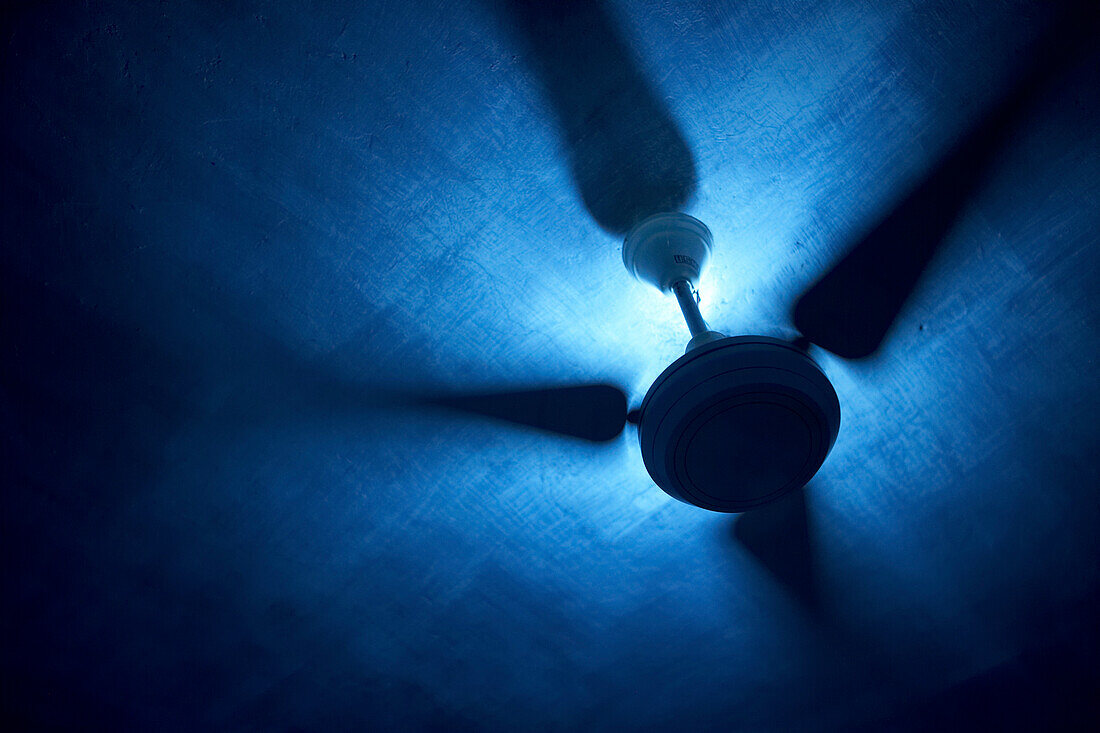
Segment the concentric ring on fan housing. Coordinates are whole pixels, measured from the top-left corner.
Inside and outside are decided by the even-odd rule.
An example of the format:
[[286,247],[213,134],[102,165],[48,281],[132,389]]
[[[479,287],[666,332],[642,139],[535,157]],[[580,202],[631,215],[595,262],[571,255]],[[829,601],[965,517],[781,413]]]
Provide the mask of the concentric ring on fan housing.
[[766,504],[806,484],[820,468],[836,439],[840,424],[840,408],[836,393],[823,371],[802,349],[779,339],[760,336],[727,337],[690,351],[665,369],[646,393],[639,415],[639,437],[643,460],[653,481],[672,497],[714,512],[741,512]]

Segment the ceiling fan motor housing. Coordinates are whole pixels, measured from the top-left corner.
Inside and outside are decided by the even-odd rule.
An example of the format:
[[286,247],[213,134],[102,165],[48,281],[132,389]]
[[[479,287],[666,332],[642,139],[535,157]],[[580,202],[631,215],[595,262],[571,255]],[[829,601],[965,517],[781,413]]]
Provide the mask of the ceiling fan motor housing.
[[820,468],[834,443],[840,427],[840,407],[836,392],[820,367],[802,349],[779,339],[759,336],[727,337],[691,350],[668,367],[650,387],[639,413],[639,435],[643,460],[653,481],[672,497],[705,509],[722,512],[742,512],[768,503],[806,484]]

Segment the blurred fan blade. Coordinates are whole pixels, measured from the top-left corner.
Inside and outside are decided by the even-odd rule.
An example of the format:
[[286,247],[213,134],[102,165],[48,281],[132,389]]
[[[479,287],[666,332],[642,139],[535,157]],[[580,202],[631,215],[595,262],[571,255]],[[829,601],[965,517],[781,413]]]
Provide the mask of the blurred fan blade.
[[915,188],[829,272],[798,299],[793,316],[794,324],[809,340],[841,357],[862,358],[876,352],[931,259],[966,206],[988,177],[999,153],[1006,147],[1043,90],[1056,80],[1089,45],[1096,18],[1094,3],[1074,3],[1046,32],[1030,54],[1031,64],[1016,78],[1011,88],[952,148]]
[[813,557],[811,525],[808,514],[804,487],[790,493],[778,500],[740,515],[735,521],[733,527],[734,538],[807,610],[816,611],[820,601]]
[[590,0],[484,0],[502,17],[524,48],[526,60],[538,78],[561,129],[575,183],[590,214],[606,230],[623,234],[641,219],[657,212],[684,208],[696,189],[695,163],[685,139],[662,100],[645,78],[602,2]]
[[625,426],[627,413],[627,400],[624,391],[610,385],[596,384],[577,386],[552,387],[519,391],[434,396],[423,399],[422,403],[533,427],[545,431],[597,442],[609,441],[619,435]]
[[412,386],[363,382],[321,373],[303,364],[288,373],[268,373],[268,380],[251,379],[249,388],[241,391],[222,408],[222,419],[232,416],[251,422],[277,422],[309,419],[326,421],[353,419],[383,411],[410,412],[437,411],[456,412],[490,418],[595,442],[610,441],[621,433],[627,421],[627,397],[620,388],[604,384],[554,386],[532,389],[483,392],[453,392],[423,384]]

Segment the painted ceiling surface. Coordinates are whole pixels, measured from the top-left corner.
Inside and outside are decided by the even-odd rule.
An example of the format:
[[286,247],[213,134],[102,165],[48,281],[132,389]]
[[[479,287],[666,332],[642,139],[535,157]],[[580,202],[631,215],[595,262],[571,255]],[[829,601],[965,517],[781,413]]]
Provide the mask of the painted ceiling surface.
[[1057,13],[1051,4],[1014,2],[630,3],[544,7],[482,3],[49,3],[18,6],[5,21],[3,55],[3,377],[4,715],[24,728],[87,726],[168,730],[513,729],[915,729],[971,718],[1069,724],[1097,685],[1097,408],[1100,65],[1093,42],[1032,91],[1014,114],[881,348],[858,360],[813,347],[840,397],[844,419],[836,447],[804,495],[736,518],[672,501],[647,478],[632,425],[613,441],[596,444],[385,399],[401,390],[486,390],[601,381],[623,387],[633,407],[688,339],[674,301],[630,279],[619,257],[623,232],[640,215],[669,206],[694,214],[713,230],[717,249],[700,286],[704,316],[726,333],[791,333],[797,299],[964,140],[1016,86]]

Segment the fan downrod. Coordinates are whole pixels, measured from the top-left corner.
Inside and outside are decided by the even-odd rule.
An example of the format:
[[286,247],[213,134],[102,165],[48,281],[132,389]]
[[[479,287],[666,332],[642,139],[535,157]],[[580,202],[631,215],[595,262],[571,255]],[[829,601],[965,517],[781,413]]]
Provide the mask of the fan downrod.
[[699,311],[699,297],[696,289],[700,276],[710,257],[713,247],[713,239],[710,230],[700,221],[684,213],[661,213],[645,219],[631,230],[625,239],[622,252],[624,265],[634,277],[676,297],[692,337],[687,347],[688,351],[707,343],[724,338],[724,334],[711,330]]

